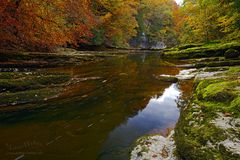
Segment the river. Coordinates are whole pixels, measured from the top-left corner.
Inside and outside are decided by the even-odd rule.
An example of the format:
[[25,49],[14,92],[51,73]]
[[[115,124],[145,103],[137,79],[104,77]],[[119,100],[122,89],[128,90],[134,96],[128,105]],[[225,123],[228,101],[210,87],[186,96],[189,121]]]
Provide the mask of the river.
[[80,83],[68,87],[64,97],[56,101],[40,104],[34,104],[37,106],[31,108],[8,112],[9,111],[0,112],[0,159],[8,160],[9,159],[50,160],[54,159],[63,160],[123,160],[127,159],[136,139],[147,134],[155,134],[160,133],[164,135],[174,127],[179,117],[179,109],[177,103],[181,95],[185,92],[189,92],[189,86],[186,82],[180,85],[176,83],[164,82],[157,79],[155,75],[175,75],[179,73],[180,69],[175,67],[172,63],[182,63],[177,61],[171,62],[163,61],[158,54],[145,53],[140,54],[135,54],[124,57],[114,57],[95,63],[78,66],[51,68],[44,70],[55,72],[65,72],[82,79]]

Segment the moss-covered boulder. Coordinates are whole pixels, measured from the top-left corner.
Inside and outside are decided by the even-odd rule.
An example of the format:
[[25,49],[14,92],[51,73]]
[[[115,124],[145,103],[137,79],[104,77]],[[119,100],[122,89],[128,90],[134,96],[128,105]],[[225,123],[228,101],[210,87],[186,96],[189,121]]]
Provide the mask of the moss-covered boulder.
[[199,79],[195,80],[194,91],[193,96],[189,104],[181,110],[181,115],[175,129],[175,138],[177,149],[177,153],[181,159],[192,160],[236,160],[240,159],[240,110],[240,80],[239,75],[240,71],[240,67],[229,67],[228,70],[225,70],[210,78]]

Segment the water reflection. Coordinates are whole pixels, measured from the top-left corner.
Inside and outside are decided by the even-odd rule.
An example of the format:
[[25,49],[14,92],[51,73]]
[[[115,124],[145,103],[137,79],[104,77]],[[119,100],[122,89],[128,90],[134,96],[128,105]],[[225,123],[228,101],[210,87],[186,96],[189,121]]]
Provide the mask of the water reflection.
[[148,133],[165,132],[169,127],[173,128],[177,121],[179,117],[179,109],[176,102],[181,93],[176,84],[172,84],[169,88],[165,89],[163,95],[159,97],[153,97],[149,102],[145,109],[139,111],[137,115],[128,119],[126,123],[121,125],[111,132],[108,139],[105,144],[103,148],[104,152],[101,153],[99,159],[126,159],[128,158],[128,154],[130,150],[129,146],[140,136]]
[[[54,159],[63,160],[68,159],[73,160],[78,159],[87,160],[106,159],[126,159],[128,151],[135,139],[147,133],[164,132],[166,128],[173,127],[177,119],[179,113],[175,101],[180,93],[175,83],[169,87],[170,83],[160,81],[153,76],[164,74],[175,75],[179,73],[179,69],[170,63],[160,59],[159,55],[145,52],[142,54],[136,54],[121,58],[116,57],[108,60],[92,64],[76,66],[60,67],[46,70],[53,72],[69,73],[79,82],[71,86],[66,86],[62,99],[44,104],[32,104],[31,109],[28,108],[24,110],[13,112],[0,112],[0,151],[1,159],[14,159],[24,155],[24,159],[39,159],[50,160]],[[164,92],[163,96],[153,98],[149,101],[152,96]],[[26,147],[25,144],[31,144]]]

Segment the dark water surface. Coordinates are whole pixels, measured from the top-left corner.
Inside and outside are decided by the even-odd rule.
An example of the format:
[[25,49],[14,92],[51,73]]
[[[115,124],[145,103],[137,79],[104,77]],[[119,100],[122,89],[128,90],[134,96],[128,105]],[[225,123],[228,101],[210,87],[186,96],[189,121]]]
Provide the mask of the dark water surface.
[[158,55],[150,54],[138,54],[120,58],[110,58],[102,62],[74,67],[69,67],[50,69],[53,72],[64,72],[69,73],[79,81],[76,85],[67,87],[64,93],[65,97],[56,101],[45,104],[39,104],[33,107],[35,109],[27,109],[15,112],[0,112],[0,159],[6,160],[10,159],[43,160],[93,160],[97,159],[102,160],[123,160],[127,159],[133,143],[138,138],[146,134],[151,134],[160,133],[165,134],[170,129],[174,127],[179,115],[179,110],[176,102],[183,91],[188,89],[187,85],[183,86],[166,82],[159,81],[155,75],[166,74],[171,75],[175,75],[179,73],[179,69],[175,68],[168,62],[161,60]]

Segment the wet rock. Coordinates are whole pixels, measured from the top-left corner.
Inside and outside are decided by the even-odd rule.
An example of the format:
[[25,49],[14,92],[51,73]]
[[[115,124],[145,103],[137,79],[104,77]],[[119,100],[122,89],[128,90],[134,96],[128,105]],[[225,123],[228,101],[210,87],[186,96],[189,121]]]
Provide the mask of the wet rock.
[[197,73],[196,74],[197,69],[189,69],[185,70],[179,71],[181,72],[177,75],[176,76],[178,79],[183,80],[187,80],[191,79],[195,77]]
[[120,73],[119,76],[128,76],[128,74],[126,73]]
[[227,76],[220,75],[225,72],[223,71],[209,72],[201,71],[196,75],[195,80],[197,81],[205,79],[215,79],[220,78],[224,78]]
[[182,68],[195,68],[195,65],[193,64],[184,64],[182,65],[178,65],[175,67]]
[[158,76],[154,75],[155,78],[161,81],[168,82],[170,82],[174,83],[178,82],[178,78],[174,76],[168,75],[160,75]]
[[153,159],[160,160],[175,160],[177,159],[174,153],[176,147],[175,145],[174,138],[173,140],[174,131],[171,131],[170,135],[168,137],[164,137],[160,135],[151,136],[142,138],[137,141],[137,145],[136,146],[131,153],[131,160],[143,160],[148,159],[155,160]]

